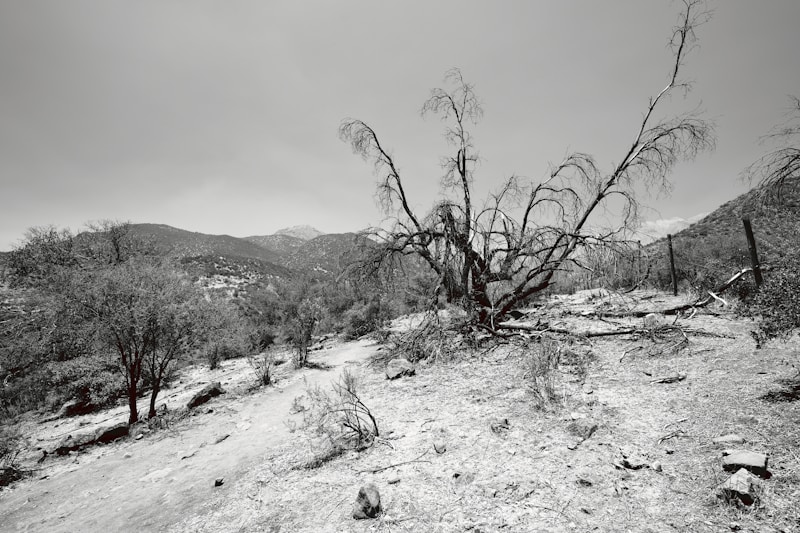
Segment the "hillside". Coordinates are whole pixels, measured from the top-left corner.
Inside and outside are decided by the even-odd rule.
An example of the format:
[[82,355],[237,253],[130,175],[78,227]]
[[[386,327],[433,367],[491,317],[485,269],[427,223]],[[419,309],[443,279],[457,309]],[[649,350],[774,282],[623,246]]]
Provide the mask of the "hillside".
[[[688,281],[692,286],[710,288],[739,270],[750,266],[749,250],[742,222],[743,217],[750,218],[761,264],[768,267],[778,265],[788,252],[796,250],[800,244],[800,209],[800,183],[782,190],[782,207],[762,207],[759,202],[759,191],[752,190],[724,204],[700,220],[673,235],[673,244],[679,279]],[[669,279],[666,238],[662,238],[644,247],[649,256],[653,259],[656,279]]]
[[228,235],[212,235],[189,231],[162,224],[146,224],[132,224],[131,229],[134,235],[152,239],[162,250],[171,252],[181,257],[189,257],[213,254],[258,259],[264,261],[276,263],[281,256],[273,251],[246,240]]
[[304,243],[288,255],[282,264],[288,268],[295,270],[300,270],[325,275],[337,275],[347,263],[351,261],[354,255],[363,247],[373,243],[366,238],[356,233],[344,233],[342,234],[328,234],[319,236]]
[[277,254],[282,257],[286,257],[291,253],[296,250],[306,242],[306,240],[295,236],[284,234],[276,234],[269,235],[244,237],[244,240],[248,241]]

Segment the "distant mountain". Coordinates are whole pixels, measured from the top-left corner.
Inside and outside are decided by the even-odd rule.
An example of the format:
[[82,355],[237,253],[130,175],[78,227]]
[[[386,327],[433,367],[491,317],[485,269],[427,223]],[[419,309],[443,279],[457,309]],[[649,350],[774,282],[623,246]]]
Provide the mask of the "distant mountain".
[[244,239],[273,252],[282,257],[286,257],[305,243],[305,239],[285,234],[272,234],[274,235],[254,236],[245,237]]
[[374,242],[357,233],[345,233],[341,234],[324,234],[307,241],[290,253],[284,261],[283,265],[293,270],[304,271],[321,276],[337,275],[365,247],[374,246]]
[[308,225],[300,225],[279,230],[275,232],[275,235],[284,235],[298,238],[302,240],[307,241],[326,234]]
[[194,257],[211,255],[230,256],[255,259],[272,263],[279,263],[282,256],[274,251],[247,240],[227,235],[212,235],[184,230],[161,224],[131,224],[132,235],[143,237],[152,240],[162,251],[172,253],[180,257]]

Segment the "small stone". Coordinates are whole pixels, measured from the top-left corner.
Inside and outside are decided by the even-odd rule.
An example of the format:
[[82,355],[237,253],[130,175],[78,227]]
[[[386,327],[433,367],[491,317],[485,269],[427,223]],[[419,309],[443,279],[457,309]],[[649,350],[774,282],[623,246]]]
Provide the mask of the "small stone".
[[741,468],[734,474],[729,477],[719,488],[719,495],[724,498],[731,500],[741,501],[745,505],[752,505],[755,501],[755,487],[757,480],[747,469]]
[[649,329],[653,329],[658,325],[659,321],[659,316],[655,313],[648,313],[644,318],[644,324],[645,328]]
[[388,484],[393,485],[399,483],[401,479],[399,477],[395,477],[390,479],[387,481]]
[[127,459],[132,457],[133,456],[132,453],[128,452],[127,451],[124,455],[124,459],[125,458]]
[[140,433],[135,436],[135,440],[140,440],[142,439],[144,435],[143,433]]
[[370,483],[360,488],[354,507],[353,514],[353,519],[364,519],[377,517],[382,512],[379,492],[377,488],[374,484]]
[[662,466],[660,462],[656,461],[657,462],[653,462],[650,466],[651,469],[657,472],[662,472]]
[[723,470],[733,472],[743,468],[760,477],[765,478],[771,477],[767,470],[768,458],[765,454],[744,450],[723,450]]
[[572,412],[571,414],[570,412],[570,419],[572,420],[576,420],[581,419],[586,417],[586,415],[581,413],[576,412]]
[[220,477],[221,478],[216,478],[215,481],[214,486],[217,487],[222,486],[224,483],[224,478]]
[[745,442],[744,438],[736,434],[729,434],[721,436],[712,439],[713,444],[740,444]]
[[445,441],[438,441],[433,444],[434,450],[435,450],[437,454],[444,454],[447,449],[447,445]]
[[592,387],[588,384],[583,384],[582,389],[583,393],[589,395],[593,393],[594,391]]
[[412,363],[404,358],[395,358],[388,362],[385,373],[388,380],[392,380],[397,379],[403,376],[413,376],[415,373],[415,369]]

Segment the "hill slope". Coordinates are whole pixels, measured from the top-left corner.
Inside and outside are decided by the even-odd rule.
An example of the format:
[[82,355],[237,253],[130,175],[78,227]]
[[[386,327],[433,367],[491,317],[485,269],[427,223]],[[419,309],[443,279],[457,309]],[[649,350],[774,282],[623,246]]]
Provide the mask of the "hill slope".
[[283,263],[287,268],[306,271],[319,275],[337,275],[363,247],[371,245],[371,241],[358,234],[352,233],[344,233],[342,234],[328,234],[319,236],[306,242],[290,253]]
[[[742,218],[750,218],[756,242],[760,263],[767,266],[777,265],[790,251],[798,249],[800,241],[800,183],[783,189],[782,207],[764,207],[759,205],[759,191],[752,190],[726,203],[699,221],[673,235],[673,244],[679,279],[688,280],[692,286],[709,289],[739,270],[750,266],[749,249],[744,230]],[[649,255],[654,259],[655,278],[662,281],[669,280],[666,239],[662,238],[646,246]]]
[[277,253],[247,240],[227,235],[212,235],[189,231],[161,224],[132,224],[131,229],[134,235],[152,239],[162,250],[171,252],[180,257],[189,257],[209,255],[218,255],[250,258],[273,263],[277,263],[281,257]]

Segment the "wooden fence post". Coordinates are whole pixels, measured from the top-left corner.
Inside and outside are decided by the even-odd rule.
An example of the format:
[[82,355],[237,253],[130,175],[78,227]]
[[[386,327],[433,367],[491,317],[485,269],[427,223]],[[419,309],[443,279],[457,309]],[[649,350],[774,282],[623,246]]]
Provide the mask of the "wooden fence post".
[[667,235],[670,264],[671,277],[673,288],[673,295],[676,296],[678,295],[677,277],[675,268],[673,248],[672,239],[672,234]]
[[763,282],[762,272],[761,271],[754,236],[752,229],[750,218],[742,218],[743,223],[749,248],[750,256],[755,282],[757,287],[760,287]]

